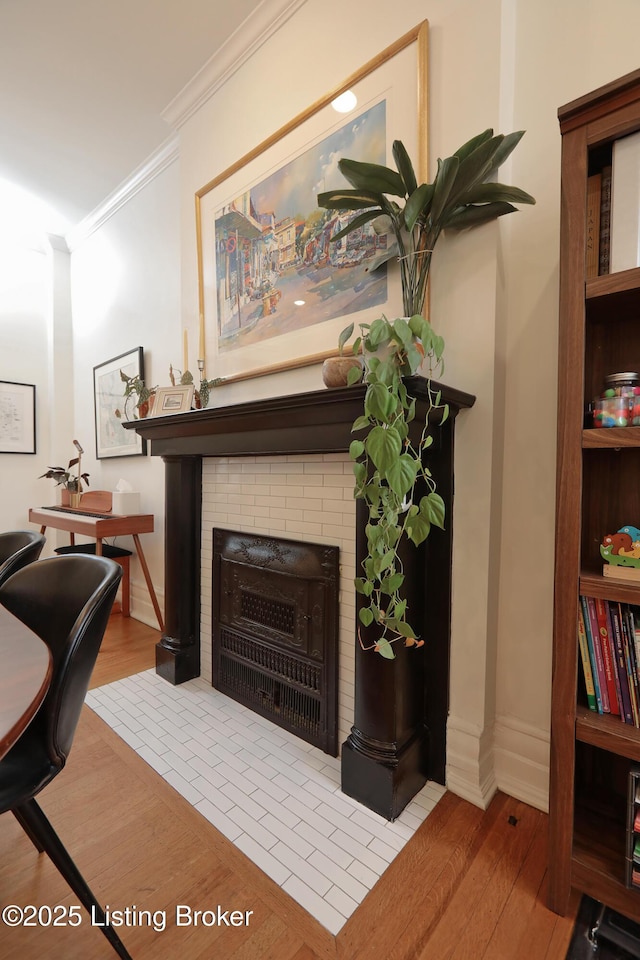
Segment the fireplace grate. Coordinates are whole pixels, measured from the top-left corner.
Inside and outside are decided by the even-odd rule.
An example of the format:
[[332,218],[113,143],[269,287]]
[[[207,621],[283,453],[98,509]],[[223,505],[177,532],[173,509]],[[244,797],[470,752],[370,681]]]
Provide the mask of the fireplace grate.
[[240,596],[240,607],[241,615],[248,621],[277,630],[286,635],[293,636],[295,627],[295,609],[293,605],[274,600],[242,589]]
[[217,529],[213,533],[213,684],[217,689],[333,756],[337,755],[338,548]]
[[299,735],[304,734],[319,746],[321,735],[321,704],[318,692],[320,684],[320,671],[243,637],[236,636],[231,631],[223,630],[220,635],[220,666],[219,683],[221,688],[232,694],[243,703],[265,716],[275,720],[282,726]]

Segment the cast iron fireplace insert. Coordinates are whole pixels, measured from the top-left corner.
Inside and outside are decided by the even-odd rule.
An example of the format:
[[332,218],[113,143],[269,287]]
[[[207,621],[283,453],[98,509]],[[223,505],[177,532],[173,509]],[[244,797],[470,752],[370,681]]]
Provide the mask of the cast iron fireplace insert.
[[215,688],[331,755],[337,757],[338,626],[339,549],[335,547],[220,529],[213,529],[212,682]]

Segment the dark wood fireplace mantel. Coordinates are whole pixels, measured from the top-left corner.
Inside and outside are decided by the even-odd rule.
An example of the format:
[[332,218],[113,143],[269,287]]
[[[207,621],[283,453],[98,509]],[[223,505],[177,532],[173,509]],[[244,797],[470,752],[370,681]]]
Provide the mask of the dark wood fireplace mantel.
[[[451,580],[454,423],[459,410],[474,405],[474,396],[441,384],[432,384],[450,407],[450,417],[441,425],[432,410],[433,443],[429,451],[429,464],[447,508],[447,531],[436,530],[404,563],[411,568],[412,623],[427,640],[421,651],[400,649],[394,662],[359,649],[356,636],[355,715],[352,731],[342,750],[343,790],[387,818],[394,819],[428,777],[444,783],[446,721],[448,710]],[[363,409],[364,385],[253,401],[123,424],[151,442],[151,456],[161,456],[165,463],[165,633],[156,648],[156,672],[176,685],[200,674],[200,550],[202,461],[203,457],[320,454],[346,451],[353,437],[350,426]],[[418,406],[414,429],[419,432],[430,402],[425,378],[413,377],[405,381]],[[368,517],[363,501],[358,501],[356,515],[356,566],[366,554],[364,530]]]
[[[357,386],[297,394],[193,411],[177,415],[133,421],[123,424],[151,442],[151,454],[163,456],[224,456],[298,454],[319,454],[347,450],[352,439],[351,425],[361,413],[365,386]],[[472,395],[432,382],[432,388],[441,390],[443,401],[448,403],[454,416],[460,409],[472,406],[475,399]],[[428,398],[426,382],[421,376],[406,379],[411,394],[426,405]]]

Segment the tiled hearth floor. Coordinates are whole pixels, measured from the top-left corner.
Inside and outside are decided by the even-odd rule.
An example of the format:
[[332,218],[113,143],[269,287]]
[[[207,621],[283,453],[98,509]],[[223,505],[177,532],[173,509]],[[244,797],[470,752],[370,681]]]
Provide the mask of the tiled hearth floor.
[[335,936],[446,790],[439,784],[429,783],[392,824],[340,792],[339,761],[307,744],[216,691],[201,678],[173,687],[150,670],[88,692],[87,704],[152,767],[221,832]]

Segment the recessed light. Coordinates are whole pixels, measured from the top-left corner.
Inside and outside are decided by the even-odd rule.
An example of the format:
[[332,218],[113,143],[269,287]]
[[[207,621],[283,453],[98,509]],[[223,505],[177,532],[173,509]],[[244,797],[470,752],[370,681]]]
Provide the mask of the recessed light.
[[299,306],[301,306],[305,304],[305,301],[303,300],[296,300],[295,302],[294,300],[294,305]]
[[354,109],[357,104],[357,99],[355,95],[351,90],[347,90],[332,101],[331,105],[338,113],[347,113]]

